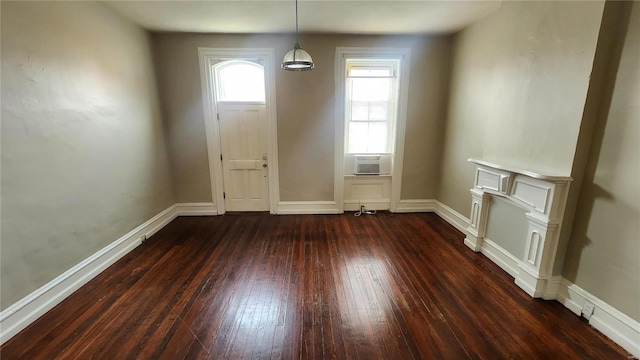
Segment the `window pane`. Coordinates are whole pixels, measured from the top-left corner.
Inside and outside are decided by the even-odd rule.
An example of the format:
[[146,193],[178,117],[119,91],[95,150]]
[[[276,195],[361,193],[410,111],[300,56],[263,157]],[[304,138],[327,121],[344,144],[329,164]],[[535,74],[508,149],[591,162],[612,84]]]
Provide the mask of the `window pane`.
[[365,68],[363,69],[357,69],[353,68],[355,69],[350,69],[348,75],[350,76],[361,77],[365,77],[370,75],[370,70]]
[[393,76],[393,71],[389,68],[366,68],[352,68],[348,70],[348,76],[353,77],[388,77]]
[[392,123],[395,119],[396,108],[393,99],[396,95],[395,91],[397,83],[396,72],[398,64],[395,60],[364,59],[360,60],[347,61],[346,98],[345,97],[346,115],[347,138],[346,151],[353,154],[390,153],[389,135]]
[[386,122],[351,122],[349,125],[349,136],[348,153],[385,153],[389,151],[387,147],[387,137],[388,127]]
[[380,100],[388,101],[390,96],[390,89],[391,79],[381,78],[356,78],[350,79],[352,82],[351,100],[356,101],[382,101]]
[[376,121],[382,121],[387,120],[388,114],[388,102],[369,102],[369,120]]
[[369,125],[368,137],[367,152],[372,153],[382,153],[387,152],[387,122],[370,122]]
[[369,120],[369,102],[357,101],[353,101],[351,108],[351,121],[365,121]]
[[217,65],[218,100],[223,101],[254,101],[265,102],[264,70],[262,66],[244,61],[229,61]]
[[349,134],[348,153],[366,153],[367,151],[368,125],[370,124],[367,122],[349,122]]
[[393,75],[391,69],[371,69],[370,72],[369,76],[376,77],[389,77]]

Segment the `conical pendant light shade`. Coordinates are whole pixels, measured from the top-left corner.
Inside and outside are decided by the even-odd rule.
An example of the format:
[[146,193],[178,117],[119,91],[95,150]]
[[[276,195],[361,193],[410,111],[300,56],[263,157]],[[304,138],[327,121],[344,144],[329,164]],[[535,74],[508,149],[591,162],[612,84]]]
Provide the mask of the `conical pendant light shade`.
[[312,59],[308,52],[302,49],[299,44],[298,19],[297,0],[296,0],[295,4],[296,12],[296,43],[293,49],[285,54],[281,67],[283,70],[294,71],[304,71],[311,70],[315,67]]

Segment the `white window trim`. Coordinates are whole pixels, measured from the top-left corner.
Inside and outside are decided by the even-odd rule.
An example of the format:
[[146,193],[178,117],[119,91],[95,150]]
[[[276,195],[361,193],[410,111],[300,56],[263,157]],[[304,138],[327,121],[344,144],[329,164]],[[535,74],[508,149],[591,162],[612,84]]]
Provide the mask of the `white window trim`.
[[217,113],[214,76],[213,66],[221,60],[240,60],[257,61],[264,65],[265,77],[265,100],[267,120],[268,142],[268,148],[269,202],[270,213],[276,214],[279,201],[279,182],[277,140],[276,94],[275,87],[275,57],[273,48],[209,48],[199,47],[198,52],[200,65],[201,87],[205,120],[207,147],[211,187],[212,200],[216,205],[218,215],[225,214],[222,164],[220,160],[220,134]]
[[[388,66],[383,66],[392,69],[394,75],[390,77],[379,77],[382,78],[396,78],[396,84],[391,90],[391,97],[389,102],[389,106],[387,110],[387,119],[379,122],[383,122],[387,123],[387,148],[391,150],[387,152],[379,152],[375,153],[369,152],[365,153],[353,152],[346,152],[347,155],[365,155],[388,154],[392,154],[395,141],[394,137],[397,119],[399,95],[399,89],[397,83],[400,79],[397,73],[399,67],[401,68],[402,59],[395,59],[389,62]],[[345,145],[348,149],[350,128],[345,127],[345,138],[344,136]],[[346,120],[351,118],[350,109],[346,107],[343,116],[346,124]],[[367,66],[363,60],[354,67],[363,66]],[[350,89],[349,82],[345,80],[345,89]],[[356,78],[376,78],[374,77],[353,77]],[[370,120],[368,121],[361,121],[364,122],[376,122],[376,120]],[[348,71],[348,66],[346,66],[345,73]],[[359,122],[355,121],[351,120],[348,122]],[[348,97],[344,96],[343,101]],[[349,61],[349,59],[345,59],[345,61]]]
[[398,78],[400,82],[398,98],[398,113],[395,126],[396,137],[394,142],[392,180],[390,199],[390,211],[395,212],[400,199],[403,165],[407,108],[410,73],[410,48],[374,48],[352,47],[338,47],[336,49],[335,64],[335,141],[334,172],[334,198],[340,214],[344,212],[344,168],[345,146],[345,111],[346,59],[387,58],[396,58],[401,60]]

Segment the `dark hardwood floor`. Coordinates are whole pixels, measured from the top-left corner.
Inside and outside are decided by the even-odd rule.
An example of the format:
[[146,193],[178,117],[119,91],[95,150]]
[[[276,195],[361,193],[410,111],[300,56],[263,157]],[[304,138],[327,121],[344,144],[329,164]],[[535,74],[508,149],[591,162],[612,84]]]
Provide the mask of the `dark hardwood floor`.
[[1,347],[1,359],[225,359],[229,358],[446,359],[627,359],[627,353],[557,302],[532,299],[512,283],[513,279],[482,255],[474,253],[463,245],[463,235],[434,214],[380,214],[373,216],[334,215],[274,216],[263,214],[229,214],[217,217],[180,217]]

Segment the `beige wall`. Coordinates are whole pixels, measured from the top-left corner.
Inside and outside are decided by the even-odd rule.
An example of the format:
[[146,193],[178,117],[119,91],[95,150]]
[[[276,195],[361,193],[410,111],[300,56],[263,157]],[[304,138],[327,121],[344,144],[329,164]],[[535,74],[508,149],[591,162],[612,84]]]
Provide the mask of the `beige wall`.
[[[623,40],[619,65],[611,68],[618,71],[612,72],[609,85],[613,87],[610,100],[605,99],[594,131],[570,241],[565,260],[563,276],[636,320],[640,321],[640,245],[639,237],[640,231],[640,146],[638,140],[640,126],[640,6],[628,4],[622,13],[629,14],[628,28],[616,37]],[[627,24],[624,19],[620,24]]]
[[[441,134],[446,106],[449,42],[447,37],[389,36],[381,37],[373,36],[302,35],[301,44],[313,57],[316,67],[312,72],[287,72],[276,69],[276,83],[280,194],[281,200],[333,200],[334,180],[335,117],[334,76],[335,48],[340,46],[383,47],[410,47],[412,52],[411,78],[404,165],[402,198],[434,198],[440,163]],[[198,47],[236,47],[274,48],[277,63],[293,45],[295,39],[289,35],[159,34],[153,36],[168,131],[172,146],[172,159],[178,202],[196,202],[211,201],[211,196],[199,67],[197,52]]]
[[494,41],[503,44],[494,64],[492,91],[489,95],[490,110],[484,136],[483,157],[547,173],[569,175],[571,171],[575,148],[587,92],[602,14],[604,2],[532,2],[520,3],[506,2],[503,6],[504,16],[497,18],[495,26],[504,30],[496,32]]
[[604,2],[526,2],[504,2],[499,12],[464,30],[454,38],[450,99],[443,155],[442,177],[438,198],[462,214],[469,216],[470,196],[468,190],[473,182],[473,166],[465,162],[468,157],[478,157],[531,170],[555,174],[570,174],[591,72]]
[[446,118],[448,96],[451,38],[441,38],[436,40],[422,42],[421,46],[413,46],[412,51],[412,65],[410,71],[411,79],[408,102],[409,107],[405,137],[405,151],[401,189],[401,199],[436,199],[442,157],[443,135]]
[[437,196],[438,200],[451,207],[458,212],[469,217],[470,207],[470,197],[469,190],[473,184],[474,178],[474,166],[466,160],[471,157],[481,159],[483,146],[481,134],[483,134],[488,118],[487,94],[491,91],[493,64],[496,43],[487,40],[486,28],[492,25],[486,20],[456,34],[452,44],[448,112],[445,125],[439,186]]
[[[293,43],[291,35],[253,35],[153,34],[156,63],[166,120],[162,126],[148,34],[96,3],[55,3],[2,2],[2,149],[1,310],[15,302],[175,202],[204,202],[211,201],[197,47],[274,47],[277,62]],[[318,69],[307,73],[276,72],[281,200],[329,200],[333,199],[334,111],[334,53],[337,46],[411,47],[412,51],[411,77],[402,191],[402,199],[437,198],[468,217],[473,168],[465,159],[481,157],[536,170],[567,174],[575,164],[576,150],[603,7],[603,2],[505,2],[501,11],[455,35],[452,45],[448,37],[351,36],[303,35],[302,44],[313,56]],[[640,196],[637,183],[639,176],[640,77],[639,62],[640,6],[634,6],[617,73],[611,75],[613,97],[596,123],[572,233],[562,275],[640,322],[639,241]],[[509,203],[497,199],[489,216],[488,236],[519,256],[520,245],[509,243],[527,225]],[[490,218],[514,215],[511,228],[497,228]],[[176,180],[174,198],[171,173]]]
[[553,271],[553,275],[560,275],[563,268],[565,255],[570,238],[577,204],[591,144],[593,137],[593,132],[598,119],[600,110],[607,97],[611,97],[612,87],[607,85],[612,66],[619,62],[621,45],[614,49],[616,41],[611,41],[625,34],[618,34],[624,2],[614,1],[609,1],[605,3],[590,79],[581,123],[577,141],[571,174],[573,180],[570,186],[565,214],[559,240],[558,249]]
[[1,151],[2,155],[1,308],[4,309],[174,203],[165,138],[160,119],[149,39],[146,33],[96,2],[3,2],[1,6],[2,44],[2,125]]
[[[575,200],[569,207],[577,206],[572,230],[573,209],[563,230],[563,239],[571,237],[564,261],[563,276],[636,320],[640,320],[640,261],[640,224],[640,197],[638,183],[640,176],[640,148],[637,141],[640,130],[640,64],[639,60],[640,7],[629,3],[608,3],[606,11],[602,2],[505,2],[499,13],[471,26],[455,36],[452,46],[450,98],[438,199],[464,215],[469,216],[470,198],[468,190],[473,183],[474,167],[466,162],[467,157],[480,157],[539,171],[571,175],[577,180],[572,184]],[[498,242],[518,256],[520,251],[507,241],[519,237],[527,222],[518,224],[513,217],[507,227],[497,228],[491,217],[518,215],[500,202],[492,202],[495,207],[489,217],[488,236],[507,240]],[[631,14],[628,30],[617,12],[616,7],[622,7],[622,14]],[[612,39],[624,39],[624,47],[613,50]],[[616,57],[611,51],[621,51],[619,69],[615,63]],[[560,259],[564,254],[564,239],[559,250]],[[608,68],[616,70],[607,79]],[[615,35],[617,25],[624,31]]]

